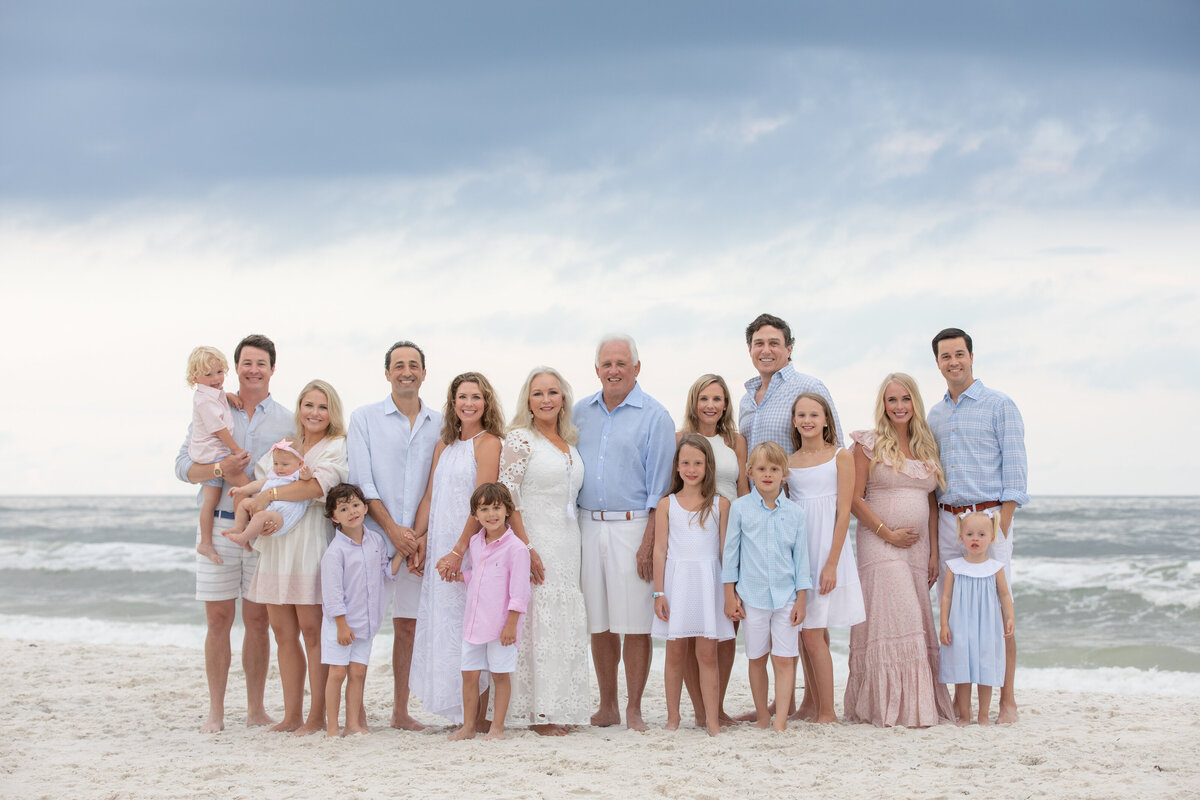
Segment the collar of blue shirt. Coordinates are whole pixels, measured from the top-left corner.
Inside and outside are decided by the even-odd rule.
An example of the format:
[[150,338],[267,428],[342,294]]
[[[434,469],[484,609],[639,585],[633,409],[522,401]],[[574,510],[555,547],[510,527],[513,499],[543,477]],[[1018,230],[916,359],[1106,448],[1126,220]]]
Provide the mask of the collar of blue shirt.
[[[626,405],[641,408],[644,404],[645,394],[639,383],[635,383],[633,388],[622,402],[616,407],[619,408]],[[603,390],[595,394],[588,399],[589,404],[602,404],[603,398]],[[603,406],[606,412],[608,406]]]

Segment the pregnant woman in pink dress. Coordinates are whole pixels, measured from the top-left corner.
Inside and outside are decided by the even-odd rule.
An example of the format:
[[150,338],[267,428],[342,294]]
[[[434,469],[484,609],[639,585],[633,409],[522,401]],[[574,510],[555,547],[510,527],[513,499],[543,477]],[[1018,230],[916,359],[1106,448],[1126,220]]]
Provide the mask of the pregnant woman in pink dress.
[[935,486],[945,483],[934,438],[925,421],[925,411],[915,382],[909,375],[894,373],[884,378],[876,402],[874,430],[852,432],[856,477],[852,512],[858,521],[857,544],[858,571],[866,610],[866,621],[851,628],[849,675],[844,700],[844,719],[882,726],[922,727],[953,721],[949,694],[938,681],[939,648],[929,591],[938,573]]

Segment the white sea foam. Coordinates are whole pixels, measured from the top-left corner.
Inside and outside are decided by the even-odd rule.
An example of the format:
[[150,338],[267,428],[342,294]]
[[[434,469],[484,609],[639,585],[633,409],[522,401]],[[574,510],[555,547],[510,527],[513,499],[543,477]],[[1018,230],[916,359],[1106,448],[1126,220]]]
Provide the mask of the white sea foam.
[[1108,591],[1124,591],[1137,595],[1154,606],[1182,606],[1192,610],[1200,607],[1200,561],[1188,561],[1159,558],[1115,558],[1090,560],[1041,558],[1035,559],[1017,559],[1012,564],[1017,585],[1045,591],[1067,591],[1075,589],[1102,589]]
[[1023,668],[1017,667],[1018,697],[1020,688],[1077,692],[1098,692],[1126,695],[1155,695],[1200,697],[1200,673],[1176,671],[1145,670],[1129,667],[1107,667],[1092,669],[1058,668]]
[[47,543],[32,541],[11,541],[0,541],[0,564],[6,569],[38,571],[123,571],[144,572],[179,571],[194,572],[196,553],[192,548],[148,543],[128,542],[79,543],[65,542]]
[[[135,623],[79,617],[69,618],[20,615],[0,615],[0,638],[36,641],[75,642],[90,644],[129,644],[155,646],[174,646],[202,650],[206,632],[204,624],[176,624],[141,622]],[[240,634],[233,637],[236,643],[240,643]]]

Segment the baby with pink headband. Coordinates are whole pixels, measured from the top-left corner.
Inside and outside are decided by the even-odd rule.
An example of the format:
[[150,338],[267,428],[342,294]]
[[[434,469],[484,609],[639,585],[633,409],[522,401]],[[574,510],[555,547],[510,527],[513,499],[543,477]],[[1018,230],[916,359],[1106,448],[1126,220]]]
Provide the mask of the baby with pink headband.
[[[221,532],[225,537],[248,550],[252,540],[261,535],[272,535],[277,536],[285,534],[298,523],[305,513],[309,504],[309,500],[293,501],[278,500],[277,488],[299,480],[311,478],[311,472],[305,464],[300,453],[294,449],[292,440],[282,439],[272,446],[273,471],[268,477],[235,489],[230,492],[236,504],[234,527]],[[263,492],[270,492],[275,499],[264,509],[251,517],[243,500]],[[273,534],[266,534],[264,528],[269,519],[275,522]]]

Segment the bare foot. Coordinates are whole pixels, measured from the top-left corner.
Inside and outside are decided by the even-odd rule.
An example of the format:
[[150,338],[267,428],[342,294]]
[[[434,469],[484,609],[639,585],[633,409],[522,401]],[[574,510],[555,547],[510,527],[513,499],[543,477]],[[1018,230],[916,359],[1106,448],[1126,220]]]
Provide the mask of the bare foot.
[[472,739],[476,736],[476,732],[474,728],[468,728],[465,724],[447,738],[451,741],[460,741]]
[[365,727],[356,724],[352,725],[347,724],[343,731],[343,736],[360,735],[365,735],[370,733],[369,729]]
[[326,728],[323,722],[321,723],[306,723],[293,731],[291,735],[297,737],[307,736],[318,732]]
[[794,721],[819,721],[817,711],[815,704],[802,702],[799,708],[790,713],[788,719]]
[[996,722],[999,724],[1011,724],[1017,722],[1019,717],[1016,705],[1001,704]]
[[955,725],[958,727],[967,727],[970,723],[969,719],[965,718],[960,718],[956,720]]
[[733,726],[739,724],[739,720],[732,717],[722,710],[719,712],[718,719],[719,724],[723,727]]
[[707,726],[706,729],[710,736],[716,736],[722,732],[722,729],[719,723],[713,726]]
[[544,736],[567,736],[568,730],[564,725],[550,724],[530,725],[530,730],[539,735]]
[[838,722],[836,715],[831,713],[832,714],[824,714],[818,715],[814,721],[819,724],[833,724]]
[[992,724],[990,720],[986,711],[980,713],[977,720],[978,724],[982,726],[987,726]]
[[642,732],[649,730],[642,718],[640,708],[627,707],[626,712],[626,725],[627,729]]
[[601,708],[591,716],[590,721],[591,725],[597,727],[606,727],[618,724],[620,723],[620,716],[616,709],[608,708]]
[[269,729],[270,732],[285,732],[290,733],[298,729],[302,723],[299,722],[286,719],[276,724]]
[[752,710],[741,714],[734,718],[734,722],[758,722],[758,714]]
[[210,715],[210,716],[199,730],[200,733],[205,734],[215,733],[224,730],[223,718]]
[[678,729],[681,721],[678,716],[673,717],[669,716],[663,729],[670,731],[674,731]]
[[425,730],[426,726],[420,723],[406,713],[399,715],[394,713],[390,725],[392,728],[411,731],[421,731]]
[[484,738],[485,741],[492,740],[502,740],[506,738],[505,733],[505,729],[501,726],[492,726],[492,727]]
[[210,542],[202,542],[196,546],[197,553],[207,558],[214,563],[219,564],[223,564],[223,560],[219,555],[214,545]]
[[771,726],[772,717],[769,716],[761,718],[755,716],[755,727],[761,729],[766,729]]
[[251,550],[248,541],[251,538],[242,531],[237,531],[230,529],[220,533],[234,543],[240,546],[247,551]]
[[778,733],[783,733],[786,729],[786,724],[787,720],[786,719],[782,721],[777,721],[773,723],[772,728],[773,732]]
[[492,726],[492,721],[485,718],[484,719],[478,720],[475,727],[476,727],[477,732],[484,733],[489,732]]
[[333,728],[327,729],[326,733],[325,738],[340,738],[340,733],[339,728],[335,727]]
[[276,720],[267,714],[264,710],[253,712],[248,712],[246,724],[247,727],[270,726],[275,724]]

